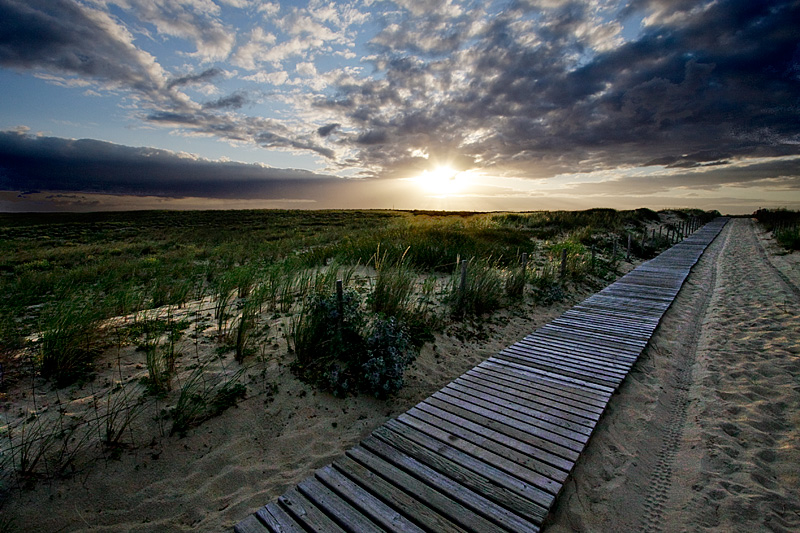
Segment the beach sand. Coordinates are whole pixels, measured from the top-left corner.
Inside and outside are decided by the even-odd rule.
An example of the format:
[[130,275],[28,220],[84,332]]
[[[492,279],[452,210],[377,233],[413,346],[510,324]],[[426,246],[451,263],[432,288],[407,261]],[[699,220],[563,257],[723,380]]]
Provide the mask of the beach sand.
[[644,353],[613,399],[558,501],[546,532],[587,531],[786,531],[800,531],[800,267],[797,254],[783,254],[750,219],[733,219],[702,257]]

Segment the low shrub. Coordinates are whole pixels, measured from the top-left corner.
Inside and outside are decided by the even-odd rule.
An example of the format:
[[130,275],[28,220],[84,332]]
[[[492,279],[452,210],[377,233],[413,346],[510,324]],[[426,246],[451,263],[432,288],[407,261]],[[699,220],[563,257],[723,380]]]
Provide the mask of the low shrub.
[[299,317],[292,322],[289,337],[291,346],[297,357],[292,367],[301,379],[339,396],[361,392],[369,393],[379,397],[384,397],[397,391],[402,386],[404,369],[416,358],[416,350],[402,323],[395,317],[386,318],[382,315],[378,315],[368,322],[357,294],[353,291],[346,291],[343,295],[341,306],[336,295],[316,295],[309,299]]

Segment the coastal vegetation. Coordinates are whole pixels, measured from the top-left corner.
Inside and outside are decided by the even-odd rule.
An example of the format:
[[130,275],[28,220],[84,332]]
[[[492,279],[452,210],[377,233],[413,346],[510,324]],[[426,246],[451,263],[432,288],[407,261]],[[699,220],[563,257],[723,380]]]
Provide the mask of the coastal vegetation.
[[403,387],[405,370],[423,345],[455,328],[460,336],[499,309],[513,307],[525,313],[566,298],[580,288],[598,289],[616,277],[623,262],[648,259],[715,216],[716,212],[593,209],[579,212],[471,213],[372,211],[234,211],[0,215],[0,392],[12,407],[5,411],[0,426],[0,489],[27,484],[38,478],[67,475],[98,454],[109,459],[148,440],[176,438],[254,394],[268,402],[276,390],[268,371],[278,352],[291,352],[293,374],[316,389],[337,395],[368,394],[384,399]]

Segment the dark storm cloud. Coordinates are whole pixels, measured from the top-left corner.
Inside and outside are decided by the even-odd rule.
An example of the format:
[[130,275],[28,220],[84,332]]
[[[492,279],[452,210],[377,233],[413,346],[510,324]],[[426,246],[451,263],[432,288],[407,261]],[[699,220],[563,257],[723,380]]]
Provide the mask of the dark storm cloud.
[[204,109],[239,109],[249,102],[247,97],[243,92],[238,92],[218,99],[213,101],[202,104]]
[[332,123],[334,124],[329,124],[321,127],[317,129],[317,132],[320,137],[327,137],[333,133],[336,129],[340,127],[340,123]]
[[175,78],[174,78],[168,82],[167,87],[171,88],[200,83],[205,83],[217,78],[223,74],[222,70],[218,68],[210,68],[196,74],[191,74]]
[[41,69],[61,74],[88,78],[116,86],[129,87],[154,97],[164,81],[161,70],[148,54],[137,49],[128,39],[126,33],[105,13],[87,8],[67,0],[0,0],[0,66],[22,70]]
[[76,140],[48,137],[37,137],[11,132],[0,132],[0,190],[44,190],[90,192],[179,197],[235,198],[279,198],[304,197],[314,187],[335,186],[341,179],[301,170],[266,168],[258,165],[187,158],[173,152],[148,148],[136,148],[88,139]]
[[[486,24],[443,57],[427,58],[414,43],[425,42],[425,14],[417,26],[409,20],[391,27],[393,39],[379,38],[380,54],[372,60],[383,76],[340,86],[336,95],[318,103],[322,107],[342,114],[345,121],[359,126],[360,132],[350,138],[360,164],[379,172],[404,166],[412,149],[439,145],[442,153],[450,151],[473,159],[485,168],[512,169],[521,175],[551,175],[563,172],[586,171],[659,162],[673,166],[692,166],[723,162],[732,154],[741,157],[800,154],[800,49],[796,27],[800,17],[800,1],[669,1],[644,0],[631,3],[624,14],[650,17],[636,40],[622,43],[609,21],[598,20],[590,3],[519,2],[488,20]],[[523,23],[532,12],[537,22]],[[465,73],[461,82],[453,75],[458,71]]]

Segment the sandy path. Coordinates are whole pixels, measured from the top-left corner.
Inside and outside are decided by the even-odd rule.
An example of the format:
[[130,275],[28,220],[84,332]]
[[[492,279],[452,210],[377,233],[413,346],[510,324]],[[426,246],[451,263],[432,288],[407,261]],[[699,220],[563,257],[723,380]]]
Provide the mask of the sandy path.
[[777,256],[751,220],[733,219],[701,259],[643,355],[613,401],[563,493],[547,531],[796,531],[800,529],[800,281],[795,255]]

